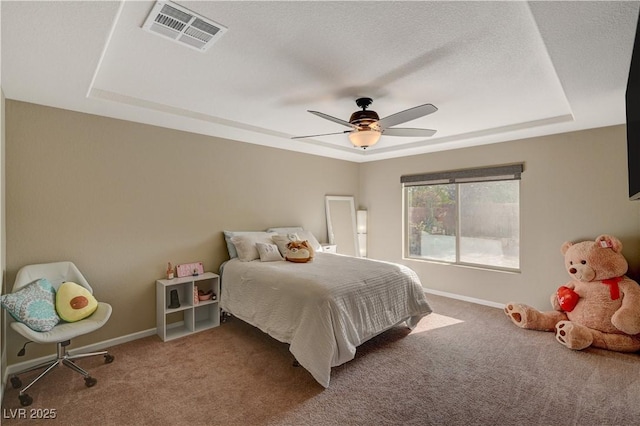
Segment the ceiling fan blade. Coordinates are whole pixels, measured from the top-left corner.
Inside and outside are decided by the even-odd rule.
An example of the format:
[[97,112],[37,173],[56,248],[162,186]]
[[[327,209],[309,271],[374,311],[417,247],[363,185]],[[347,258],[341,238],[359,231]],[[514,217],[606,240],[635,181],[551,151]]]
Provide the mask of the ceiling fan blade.
[[436,130],[428,129],[406,128],[388,128],[383,130],[382,131],[383,135],[390,136],[413,137],[428,137],[433,136],[436,132]]
[[380,119],[377,123],[377,126],[382,129],[383,129],[399,124],[416,119],[423,116],[436,112],[438,109],[434,105],[430,104],[425,104],[420,106],[414,107]]
[[359,129],[358,127],[354,125],[347,121],[316,111],[312,111],[310,110],[307,112],[309,112],[320,117],[351,128],[355,129]]
[[323,136],[334,135],[349,133],[351,132],[350,130],[346,130],[342,132],[327,133],[323,134],[310,135],[304,136],[299,136],[293,137],[290,139],[297,139],[310,138]]

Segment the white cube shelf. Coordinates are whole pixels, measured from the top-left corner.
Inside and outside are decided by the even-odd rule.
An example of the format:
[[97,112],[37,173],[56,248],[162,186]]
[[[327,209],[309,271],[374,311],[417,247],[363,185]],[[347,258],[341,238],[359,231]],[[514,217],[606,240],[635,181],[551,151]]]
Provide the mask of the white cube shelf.
[[[156,308],[157,320],[157,334],[163,341],[167,341],[197,332],[219,326],[220,322],[220,310],[219,306],[220,288],[220,282],[219,275],[209,272],[198,275],[171,279],[161,279],[156,281],[156,292],[157,304]],[[205,291],[211,290],[215,296],[215,300],[196,301],[196,288]],[[169,308],[171,301],[170,295],[172,290],[176,290],[180,306],[176,308]]]

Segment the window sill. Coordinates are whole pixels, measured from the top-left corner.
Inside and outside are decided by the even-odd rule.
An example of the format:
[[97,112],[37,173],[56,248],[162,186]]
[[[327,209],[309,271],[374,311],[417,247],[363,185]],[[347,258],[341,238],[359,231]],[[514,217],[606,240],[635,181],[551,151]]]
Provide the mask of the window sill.
[[471,269],[494,272],[514,274],[521,274],[521,269],[510,268],[494,266],[486,265],[481,265],[465,263],[457,263],[453,262],[441,261],[433,259],[427,259],[411,257],[405,257],[403,256],[402,260],[424,263],[428,263],[433,264]]

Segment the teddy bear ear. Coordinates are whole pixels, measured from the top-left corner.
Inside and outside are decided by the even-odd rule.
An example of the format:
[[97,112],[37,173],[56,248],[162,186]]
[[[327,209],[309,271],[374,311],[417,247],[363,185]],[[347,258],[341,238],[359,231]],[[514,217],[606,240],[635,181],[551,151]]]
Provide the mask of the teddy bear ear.
[[612,248],[614,252],[619,253],[622,251],[622,242],[615,237],[608,235],[601,235],[595,239],[596,242],[600,247],[605,248]]
[[561,252],[564,256],[568,250],[573,244],[572,242],[568,242],[568,241],[564,243],[563,244],[561,247]]

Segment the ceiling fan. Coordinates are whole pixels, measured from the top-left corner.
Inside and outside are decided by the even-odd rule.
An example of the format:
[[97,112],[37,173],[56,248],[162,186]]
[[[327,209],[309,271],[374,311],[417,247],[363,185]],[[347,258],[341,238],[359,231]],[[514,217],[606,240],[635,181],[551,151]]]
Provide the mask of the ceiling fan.
[[429,137],[435,134],[437,130],[410,128],[390,128],[392,126],[406,122],[436,112],[437,108],[431,104],[426,104],[414,107],[391,115],[380,119],[376,111],[366,110],[373,103],[373,99],[367,97],[357,98],[356,103],[363,110],[354,112],[348,121],[343,120],[317,111],[307,111],[320,117],[351,128],[351,130],[347,130],[340,132],[293,137],[292,139],[298,139],[349,133],[350,142],[356,147],[360,147],[364,149],[377,143],[382,135],[408,137]]

